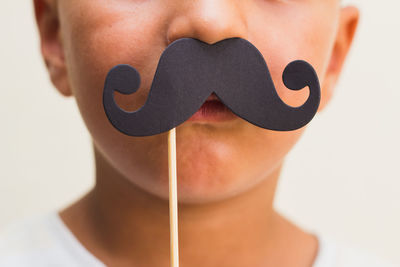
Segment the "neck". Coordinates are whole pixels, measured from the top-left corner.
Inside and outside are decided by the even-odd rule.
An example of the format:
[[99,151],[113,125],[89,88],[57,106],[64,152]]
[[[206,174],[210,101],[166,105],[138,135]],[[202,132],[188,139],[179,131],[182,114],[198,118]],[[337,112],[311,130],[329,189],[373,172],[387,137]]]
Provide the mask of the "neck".
[[[306,240],[306,234],[282,218],[273,208],[273,199],[280,170],[280,166],[260,184],[243,194],[223,201],[205,204],[178,204],[180,262],[181,266],[286,266],[282,258],[294,245],[293,240]],[[168,202],[144,191],[134,185],[116,171],[100,154],[96,151],[96,185],[93,190],[77,203],[61,213],[62,218],[82,243],[96,256],[108,266],[122,266],[125,262],[129,266],[169,266],[169,209]],[[71,218],[77,217],[82,218],[79,226]],[[294,264],[288,259],[287,266],[311,266]],[[308,259],[310,263],[315,255],[311,255]],[[293,252],[300,249],[293,247]]]

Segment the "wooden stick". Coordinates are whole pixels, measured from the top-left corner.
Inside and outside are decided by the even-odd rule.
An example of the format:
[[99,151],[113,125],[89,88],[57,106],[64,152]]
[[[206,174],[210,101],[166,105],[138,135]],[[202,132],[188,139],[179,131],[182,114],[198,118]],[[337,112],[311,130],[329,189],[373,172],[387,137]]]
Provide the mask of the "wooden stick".
[[170,228],[170,267],[179,267],[179,256],[178,233],[178,216],[177,193],[177,179],[176,156],[176,129],[174,128],[168,132],[168,153],[169,175],[169,206]]

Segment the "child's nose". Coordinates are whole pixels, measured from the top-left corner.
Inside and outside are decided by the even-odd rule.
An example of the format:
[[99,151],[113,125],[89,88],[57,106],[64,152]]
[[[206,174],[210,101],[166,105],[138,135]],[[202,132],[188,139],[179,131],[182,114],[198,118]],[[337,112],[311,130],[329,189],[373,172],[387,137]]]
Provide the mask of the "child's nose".
[[247,26],[246,17],[242,5],[248,1],[226,0],[193,0],[189,1],[185,0],[176,0],[177,5],[168,27],[167,36],[168,45],[179,38],[195,38],[207,43],[212,44],[225,39],[236,37],[247,39]]

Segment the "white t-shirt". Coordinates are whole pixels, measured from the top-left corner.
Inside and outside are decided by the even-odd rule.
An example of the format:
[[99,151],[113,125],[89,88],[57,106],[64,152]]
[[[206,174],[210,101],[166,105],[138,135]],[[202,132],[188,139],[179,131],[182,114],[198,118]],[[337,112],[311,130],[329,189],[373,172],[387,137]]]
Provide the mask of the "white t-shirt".
[[[105,265],[88,251],[76,238],[63,222],[56,211],[43,215],[21,221],[8,227],[0,236],[0,267],[105,267]],[[318,235],[319,243],[319,251],[313,267],[394,267],[371,256],[354,249],[348,247],[340,246]]]

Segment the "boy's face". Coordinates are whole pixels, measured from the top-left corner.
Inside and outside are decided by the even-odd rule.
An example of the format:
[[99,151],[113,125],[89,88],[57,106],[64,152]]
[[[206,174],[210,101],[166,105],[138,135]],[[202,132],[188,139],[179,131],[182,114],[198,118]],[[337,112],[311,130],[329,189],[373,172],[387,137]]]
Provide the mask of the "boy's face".
[[[170,43],[179,38],[192,37],[211,44],[232,37],[241,37],[253,43],[262,53],[269,67],[279,94],[288,105],[301,105],[308,96],[308,89],[295,93],[283,85],[281,76],[285,66],[293,60],[302,59],[308,61],[317,71],[322,87],[322,108],[326,105],[350,44],[357,22],[358,15],[355,9],[340,10],[339,0],[138,0],[57,0],[35,0],[37,17],[42,39],[42,49],[53,82],[63,95],[71,95],[75,97],[85,122],[92,136],[99,157],[104,158],[116,171],[141,188],[163,198],[168,198],[167,134],[138,138],[126,136],[117,131],[106,118],[102,104],[103,85],[108,70],[116,64],[130,64],[140,72],[142,81],[140,91],[130,96],[116,95],[117,103],[126,110],[135,110],[144,104],[161,54]],[[277,132],[261,129],[238,118],[234,120],[219,122],[198,121],[185,123],[177,128],[178,190],[180,202],[204,202],[225,198],[245,191],[278,171],[285,156],[299,138],[303,130],[288,132]]]

